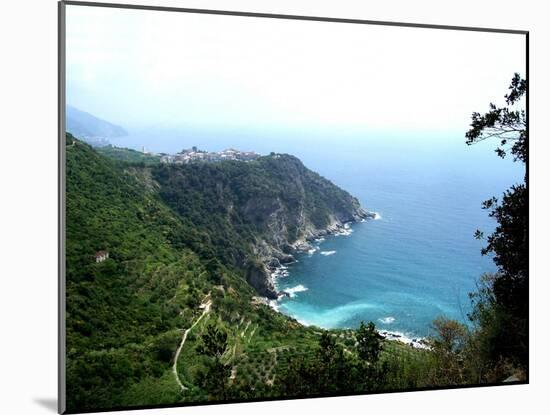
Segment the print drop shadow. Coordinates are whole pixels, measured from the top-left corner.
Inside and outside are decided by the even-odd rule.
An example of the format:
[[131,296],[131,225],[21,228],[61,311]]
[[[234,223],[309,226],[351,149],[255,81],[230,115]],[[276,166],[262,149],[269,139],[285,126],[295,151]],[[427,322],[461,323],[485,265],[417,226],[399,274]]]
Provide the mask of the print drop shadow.
[[43,407],[55,413],[57,413],[57,399],[55,398],[34,398],[34,402]]

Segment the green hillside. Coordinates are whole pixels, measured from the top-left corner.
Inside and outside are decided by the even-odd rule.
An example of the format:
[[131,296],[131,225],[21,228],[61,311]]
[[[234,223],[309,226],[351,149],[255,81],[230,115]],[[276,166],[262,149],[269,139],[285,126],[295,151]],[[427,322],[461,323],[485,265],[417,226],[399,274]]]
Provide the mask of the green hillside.
[[[297,251],[296,246],[334,226],[366,216],[356,199],[327,180],[305,168],[299,160],[289,155],[270,155],[251,162],[194,163],[178,166],[114,160],[68,134],[66,142],[67,176],[66,204],[67,286],[67,407],[70,412],[146,405],[373,392],[445,385],[479,383],[473,358],[471,369],[455,345],[466,336],[461,327],[442,321],[442,333],[453,335],[434,339],[431,350],[414,349],[404,344],[382,340],[371,324],[355,330],[327,330],[304,326],[269,307],[264,296],[269,288],[266,279],[267,262],[283,260]],[[95,259],[99,251],[109,256]]]
[[[124,405],[170,403],[186,400],[207,399],[206,391],[193,386],[193,378],[203,367],[194,350],[195,333],[200,333],[203,327],[197,326],[180,358],[182,369],[182,381],[193,389],[185,395],[180,391],[171,371],[174,354],[185,329],[200,315],[199,303],[210,293],[214,305],[208,319],[228,331],[233,349],[231,361],[239,359],[246,347],[261,350],[278,343],[272,338],[290,330],[305,343],[313,334],[282,315],[274,313],[265,305],[251,305],[253,290],[236,271],[224,267],[221,263],[211,264],[212,255],[207,244],[208,238],[193,230],[164,204],[135,168],[103,157],[86,144],[68,135],[67,144],[67,390],[69,410],[113,407]],[[109,251],[109,259],[96,264],[93,253],[100,250]]]

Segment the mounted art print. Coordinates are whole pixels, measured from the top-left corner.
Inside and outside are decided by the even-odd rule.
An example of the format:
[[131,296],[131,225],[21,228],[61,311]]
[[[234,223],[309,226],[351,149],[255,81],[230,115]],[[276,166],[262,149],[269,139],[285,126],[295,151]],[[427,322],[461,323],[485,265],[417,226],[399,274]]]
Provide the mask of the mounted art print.
[[365,394],[528,382],[528,111],[527,32],[318,17],[71,2],[60,2],[60,412],[78,412]]

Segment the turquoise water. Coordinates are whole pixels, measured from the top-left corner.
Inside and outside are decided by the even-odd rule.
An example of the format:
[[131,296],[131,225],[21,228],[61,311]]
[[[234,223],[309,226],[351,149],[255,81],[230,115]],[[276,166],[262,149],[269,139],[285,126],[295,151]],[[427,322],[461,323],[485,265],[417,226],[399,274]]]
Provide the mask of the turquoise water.
[[491,258],[481,256],[482,242],[472,238],[476,228],[490,233],[495,224],[481,208],[481,202],[494,195],[498,196],[512,184],[522,180],[523,166],[498,158],[493,151],[496,143],[483,143],[470,147],[465,145],[462,133],[423,137],[400,134],[391,135],[324,132],[291,133],[282,131],[269,133],[195,133],[191,131],[162,134],[162,139],[149,139],[145,133],[138,137],[128,137],[123,145],[146,146],[152,150],[172,152],[195,145],[210,151],[233,147],[265,153],[272,151],[290,153],[299,157],[306,165],[357,197],[364,208],[379,213],[379,219],[353,225],[351,236],[327,237],[314,255],[303,254],[289,269],[289,276],[278,280],[279,289],[291,292],[293,297],[281,299],[277,308],[305,323],[326,327],[356,327],[361,320],[374,321],[379,329],[402,333],[412,337],[428,336],[432,320],[441,315],[467,322],[467,314],[470,309],[468,293],[475,290],[476,281],[483,272],[496,271]]
[[334,151],[327,159],[321,149],[304,153],[302,157],[307,165],[358,197],[364,207],[378,213],[377,219],[353,225],[351,235],[327,237],[325,241],[318,243],[318,252],[299,256],[298,262],[289,267],[289,277],[278,279],[278,289],[290,291],[291,297],[279,301],[279,310],[303,322],[327,328],[357,327],[362,320],[375,322],[379,329],[403,334],[411,338],[429,335],[431,322],[440,315],[468,323],[467,314],[470,310],[468,293],[475,290],[477,280],[482,273],[496,271],[492,259],[479,254],[484,243],[473,238],[474,231],[479,228],[489,234],[496,224],[481,207],[481,202],[493,195],[500,195],[510,184],[522,180],[522,166],[498,159],[489,146],[466,147],[460,135],[455,140],[444,142],[434,148],[428,144],[405,147],[405,151],[395,152],[390,149],[356,146],[335,159]]

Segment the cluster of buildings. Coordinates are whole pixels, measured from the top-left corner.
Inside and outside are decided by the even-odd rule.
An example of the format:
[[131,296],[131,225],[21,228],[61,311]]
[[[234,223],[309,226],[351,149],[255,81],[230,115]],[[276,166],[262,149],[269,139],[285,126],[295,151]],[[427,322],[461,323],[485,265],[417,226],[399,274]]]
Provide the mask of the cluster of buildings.
[[166,154],[161,155],[160,161],[163,163],[168,163],[183,164],[195,161],[202,161],[215,162],[227,160],[244,161],[249,161],[257,159],[260,155],[254,152],[249,152],[232,149],[228,149],[218,152],[210,152],[199,150],[195,147],[183,151],[172,155]]

